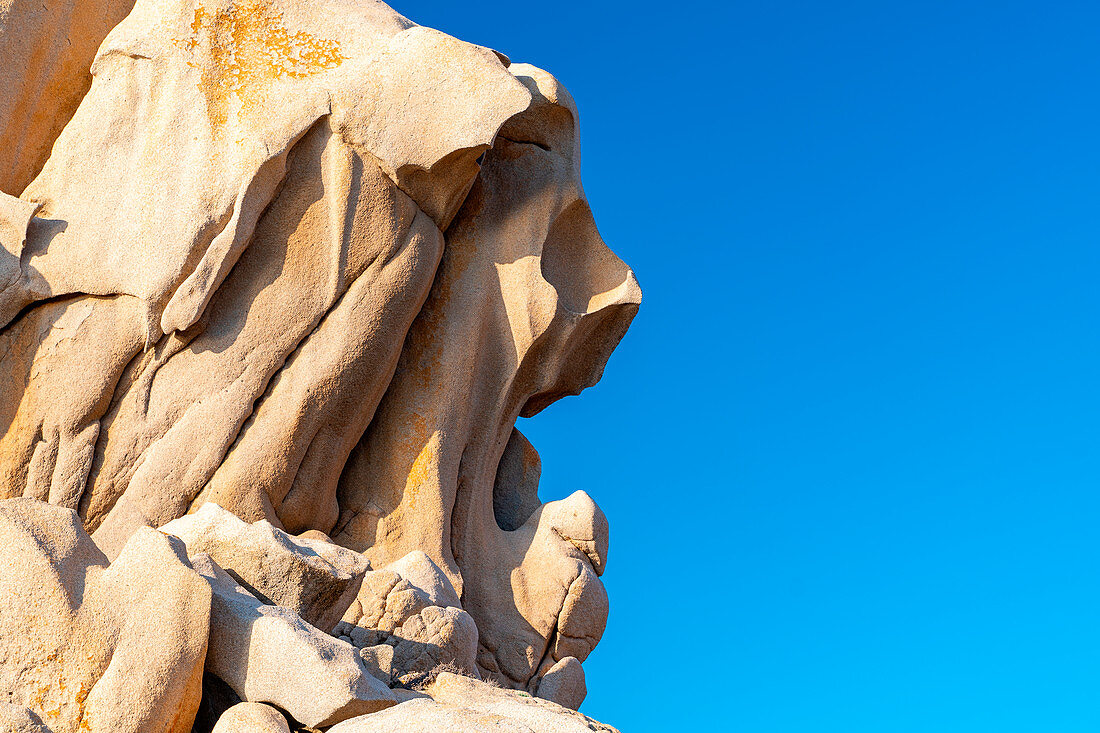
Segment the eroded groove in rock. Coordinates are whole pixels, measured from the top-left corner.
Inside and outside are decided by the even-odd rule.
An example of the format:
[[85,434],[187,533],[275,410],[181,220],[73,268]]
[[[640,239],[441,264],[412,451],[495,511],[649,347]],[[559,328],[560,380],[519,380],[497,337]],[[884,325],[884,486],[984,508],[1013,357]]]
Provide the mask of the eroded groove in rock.
[[[341,508],[352,515],[335,538],[365,551],[376,562],[387,562],[414,548],[424,549],[450,576],[497,658],[499,671],[525,687],[536,672],[550,644],[570,586],[593,562],[572,543],[605,543],[585,529],[577,538],[562,529],[562,512],[578,514],[590,526],[606,533],[606,524],[588,496],[569,498],[550,514],[535,512],[513,531],[502,530],[494,515],[503,494],[532,488],[497,484],[498,469],[517,417],[534,403],[578,392],[598,379],[608,352],[636,312],[639,294],[633,275],[602,243],[593,225],[579,185],[575,107],[565,91],[547,74],[532,67],[512,66],[512,71],[527,85],[534,99],[529,110],[509,121],[483,163],[482,174],[446,234],[447,247],[431,296],[410,332],[398,370],[364,439],[353,453],[341,481]],[[517,570],[548,601],[548,605],[519,607],[511,590]],[[602,631],[602,620],[590,619],[591,633],[580,633],[596,638]],[[541,145],[516,144],[507,138],[540,141]]]
[[[269,392],[259,402],[244,431],[198,501],[209,499],[226,503],[227,495],[240,502],[241,485],[248,482],[255,497],[239,510],[250,511],[266,496],[280,521],[295,533],[309,529],[330,530],[337,520],[336,482],[349,452],[362,435],[393,372],[404,335],[426,296],[442,249],[442,237],[432,221],[373,167],[360,166],[366,173],[358,181],[357,232],[375,232],[374,240],[352,239],[354,243],[371,245],[349,253],[353,273],[360,272],[337,303],[299,345],[273,380]],[[288,446],[262,476],[255,476],[252,466],[273,445]],[[389,219],[390,229],[380,228]]]
[[[0,375],[10,391],[0,407],[7,428],[0,440],[0,464],[6,492],[33,495],[76,510],[91,466],[100,423],[108,408],[110,397],[132,356],[141,350],[139,329],[131,327],[142,308],[138,300],[125,296],[112,297],[72,296],[50,300],[26,311],[20,319],[0,333],[4,358],[0,359]],[[103,334],[111,334],[105,343]]]

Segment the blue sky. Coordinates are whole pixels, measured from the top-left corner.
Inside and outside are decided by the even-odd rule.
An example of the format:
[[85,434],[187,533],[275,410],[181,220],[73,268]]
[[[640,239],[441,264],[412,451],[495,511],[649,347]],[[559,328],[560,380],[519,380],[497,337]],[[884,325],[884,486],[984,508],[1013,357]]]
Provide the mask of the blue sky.
[[629,733],[686,729],[757,732],[1094,732],[1100,729],[1100,455],[1097,444],[1100,409],[1100,220],[1100,5],[1084,2],[684,2],[394,3],[413,19],[551,70],[569,87],[581,108],[585,187],[604,238],[636,271],[645,293],[643,307],[599,386],[520,424],[544,459],[543,499],[555,499],[584,487],[606,511],[613,531],[607,583],[613,607],[605,639],[586,664],[590,694],[582,710]]

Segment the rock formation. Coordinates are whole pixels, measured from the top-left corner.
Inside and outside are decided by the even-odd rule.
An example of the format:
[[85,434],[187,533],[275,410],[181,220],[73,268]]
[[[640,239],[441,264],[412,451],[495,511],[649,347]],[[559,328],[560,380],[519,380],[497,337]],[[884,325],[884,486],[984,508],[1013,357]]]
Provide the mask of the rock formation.
[[637,310],[641,295],[633,274],[601,241],[581,186],[577,107],[549,73],[417,25],[376,0],[0,0],[0,437],[1,607],[0,680],[9,693],[0,729],[17,731],[360,730],[594,730],[599,725],[574,712],[586,695],[582,663],[602,636],[609,605],[600,579],[609,550],[607,521],[587,493],[544,504],[538,499],[539,457],[514,423],[594,384]]

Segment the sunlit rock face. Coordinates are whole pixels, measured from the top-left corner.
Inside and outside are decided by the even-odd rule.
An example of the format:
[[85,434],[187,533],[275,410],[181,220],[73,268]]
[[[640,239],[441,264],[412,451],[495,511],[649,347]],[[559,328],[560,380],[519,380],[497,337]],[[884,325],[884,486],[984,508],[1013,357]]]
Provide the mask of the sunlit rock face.
[[[604,632],[608,601],[600,580],[608,549],[607,522],[589,494],[541,505],[537,496],[539,457],[514,422],[595,383],[638,308],[640,293],[632,271],[601,241],[581,185],[577,109],[551,74],[415,24],[374,0],[137,0],[136,4],[83,0],[36,3],[0,0],[0,59],[0,130],[0,427],[0,497],[28,497],[74,511],[106,558],[115,559],[135,534],[216,503],[245,521],[352,550],[378,571],[415,553],[436,574],[420,583],[448,588],[455,598],[431,606],[476,623],[476,656],[467,672],[575,706],[584,698],[582,663]],[[317,618],[340,618],[341,609],[315,609]],[[407,643],[434,644],[427,630]],[[408,678],[409,670],[390,670],[385,679]]]

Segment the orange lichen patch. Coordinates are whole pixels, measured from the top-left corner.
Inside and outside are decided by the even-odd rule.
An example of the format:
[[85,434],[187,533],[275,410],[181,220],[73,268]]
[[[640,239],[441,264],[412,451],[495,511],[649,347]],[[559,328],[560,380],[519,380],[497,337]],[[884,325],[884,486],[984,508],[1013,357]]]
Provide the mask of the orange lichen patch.
[[[416,497],[422,485],[433,483],[432,458],[433,447],[438,444],[438,434],[431,433],[424,417],[418,413],[412,413],[407,428],[400,441],[394,448],[395,457],[400,455],[403,460],[398,460],[397,465],[404,465],[405,495],[410,506],[415,506]],[[401,496],[393,497],[396,505],[403,500]]]
[[435,459],[436,448],[435,444],[437,441],[433,440],[425,444],[413,463],[406,478],[405,499],[409,510],[415,510],[417,497],[422,486],[438,482],[433,466]]
[[211,15],[201,6],[195,8],[190,38],[174,40],[174,44],[191,54],[190,66],[201,70],[200,87],[206,98],[211,123],[217,129],[227,122],[233,97],[237,99],[242,113],[257,112],[265,106],[272,83],[278,80],[304,78],[338,66],[347,58],[341,55],[339,41],[321,38],[303,31],[291,32],[284,23],[283,14],[263,3],[251,0],[219,9]]
[[91,728],[87,717],[86,704],[86,699],[90,693],[90,689],[86,689],[83,682],[81,682],[76,698],[76,702],[78,706],[79,730],[90,730]]

